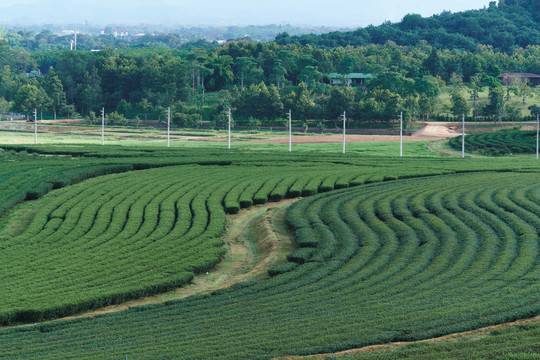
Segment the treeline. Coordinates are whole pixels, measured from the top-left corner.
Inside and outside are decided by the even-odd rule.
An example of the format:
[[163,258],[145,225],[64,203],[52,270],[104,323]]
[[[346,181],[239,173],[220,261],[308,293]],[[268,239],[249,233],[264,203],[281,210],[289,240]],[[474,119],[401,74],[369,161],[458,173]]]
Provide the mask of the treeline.
[[[203,37],[193,37],[186,39],[182,34],[172,33],[165,33],[147,34],[139,36],[121,37],[115,37],[111,32],[101,35],[77,34],[77,50],[87,51],[96,50],[100,50],[109,47],[116,49],[133,48],[154,48],[177,49],[190,49],[196,47],[203,47],[208,49],[219,46],[217,41],[208,39]],[[71,49],[71,42],[74,38],[74,34],[58,35],[50,30],[45,29],[37,33],[30,30],[4,30],[3,38],[11,47],[23,49],[30,52],[40,51],[67,50]]]
[[[94,117],[103,106],[117,118],[126,117],[144,119],[162,117],[166,108],[172,106],[175,121],[181,126],[196,126],[204,120],[211,121],[216,127],[223,120],[225,108],[232,107],[241,119],[276,119],[290,108],[298,119],[334,120],[345,110],[356,123],[390,121],[401,111],[405,111],[407,119],[429,119],[436,115],[442,90],[450,89],[452,93],[451,109],[447,109],[446,114],[468,114],[499,119],[507,117],[504,106],[509,96],[515,94],[524,102],[533,95],[530,87],[521,83],[503,90],[497,77],[503,72],[530,72],[540,74],[540,46],[529,46],[509,54],[498,52],[489,46],[478,46],[473,52],[462,50],[439,50],[425,42],[412,46],[400,46],[392,42],[378,45],[324,49],[300,44],[280,45],[276,43],[231,42],[215,49],[172,50],[160,48],[127,49],[115,50],[108,48],[99,52],[65,51],[28,52],[0,40],[0,114],[10,109],[27,114],[37,108],[55,115]],[[333,86],[329,84],[332,71],[345,76],[350,73],[370,73],[373,78],[358,86]],[[489,107],[478,102],[478,93],[486,85],[493,90]],[[466,108],[466,97],[475,99],[475,109]],[[492,102],[500,100],[504,96],[499,106]],[[518,116],[514,105],[513,116]]]
[[458,49],[470,51],[474,51],[478,45],[488,45],[499,51],[510,53],[517,48],[540,44],[540,2],[536,0],[502,0],[498,2],[492,1],[487,8],[456,13],[446,11],[438,15],[426,18],[416,14],[408,14],[398,23],[385,23],[380,26],[370,26],[347,32],[333,32],[328,34],[318,35],[311,34],[299,36],[289,36],[286,32],[276,36],[276,42],[283,45],[292,43],[330,48],[341,46],[364,46],[370,44],[383,44],[388,41],[392,41],[399,45],[412,46],[423,40],[440,49]]
[[[103,49],[109,47],[117,49],[130,48],[159,47],[182,50],[197,47],[211,48],[220,46],[216,40],[234,40],[243,39],[255,41],[269,42],[275,39],[276,35],[285,32],[289,34],[300,35],[309,33],[314,34],[321,34],[331,32],[333,28],[321,27],[313,27],[305,28],[288,25],[242,26],[196,27],[171,29],[161,26],[145,26],[141,27],[144,34],[137,33],[132,26],[127,26],[124,37],[124,30],[118,30],[118,37],[113,36],[115,29],[109,25],[103,30],[104,34],[100,34],[100,29],[90,29],[90,33],[78,33],[77,40],[77,49],[86,51]],[[36,26],[26,29],[4,29],[0,26],[0,37],[6,40],[10,46],[22,48],[28,51],[45,51],[70,49],[70,43],[75,38],[73,34],[58,35],[62,28],[50,26],[50,28],[40,29]]]

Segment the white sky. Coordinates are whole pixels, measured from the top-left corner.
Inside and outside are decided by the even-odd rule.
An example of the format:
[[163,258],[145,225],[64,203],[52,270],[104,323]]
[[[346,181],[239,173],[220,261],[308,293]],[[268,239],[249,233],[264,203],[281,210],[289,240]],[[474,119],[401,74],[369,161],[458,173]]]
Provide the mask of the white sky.
[[172,25],[253,25],[278,24],[307,25],[347,27],[363,27],[371,24],[378,25],[387,20],[394,22],[400,21],[406,13],[417,13],[423,16],[430,16],[446,10],[454,12],[473,9],[480,9],[488,5],[490,0],[369,0],[336,0],[332,1],[310,0],[269,0],[265,1],[239,0],[92,0],[0,0],[0,23],[19,23],[30,22],[39,24],[50,23],[82,23],[86,20],[95,25],[150,23]]

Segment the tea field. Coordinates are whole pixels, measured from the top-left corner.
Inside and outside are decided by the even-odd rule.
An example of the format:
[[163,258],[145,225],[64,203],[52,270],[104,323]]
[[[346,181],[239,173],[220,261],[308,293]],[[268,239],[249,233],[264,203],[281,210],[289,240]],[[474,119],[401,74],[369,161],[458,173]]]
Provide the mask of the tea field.
[[[532,154],[536,152],[537,131],[502,130],[497,132],[473,134],[465,136],[465,145],[466,151],[470,151],[493,156],[520,154]],[[462,144],[462,137],[456,137],[449,140],[450,147],[461,150]]]
[[540,314],[540,163],[531,157],[463,159],[423,157],[405,158],[317,153],[290,154],[272,150],[226,150],[217,148],[167,149],[148,147],[13,145],[0,152],[0,198],[4,199],[0,224],[0,319],[4,326],[53,319],[165,291],[188,283],[198,274],[213,268],[222,258],[226,214],[261,203],[302,196],[286,213],[286,222],[294,234],[296,245],[284,262],[269,269],[269,278],[237,284],[208,294],[98,316],[0,329],[1,358],[122,358],[257,359],[334,352],[373,344],[424,339],[529,317]]

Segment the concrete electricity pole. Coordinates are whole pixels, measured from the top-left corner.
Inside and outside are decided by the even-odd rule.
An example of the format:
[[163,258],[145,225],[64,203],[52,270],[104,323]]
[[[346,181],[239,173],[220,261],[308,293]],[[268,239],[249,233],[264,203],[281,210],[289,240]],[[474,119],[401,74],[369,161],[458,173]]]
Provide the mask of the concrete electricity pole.
[[465,143],[464,139],[465,133],[465,116],[463,113],[462,118],[462,158],[466,157],[465,156]]
[[231,145],[231,110],[229,107],[228,112],[228,149],[230,149]]
[[35,144],[37,144],[37,109],[35,109],[34,112],[34,124],[35,130],[34,128],[35,132]]
[[343,146],[342,153],[345,154],[346,142],[346,113],[345,110],[342,116],[343,120]]
[[101,110],[102,125],[101,138],[101,145],[104,145],[104,128],[105,112],[103,107]]
[[167,143],[167,147],[171,146],[170,145],[170,123],[171,113],[170,106],[167,111]]
[[292,150],[292,113],[290,109],[288,113],[289,125],[289,152],[293,151]]
[[540,114],[536,114],[536,160],[538,160],[538,139],[540,136]]
[[401,111],[400,116],[400,157],[404,156],[403,155],[403,114]]

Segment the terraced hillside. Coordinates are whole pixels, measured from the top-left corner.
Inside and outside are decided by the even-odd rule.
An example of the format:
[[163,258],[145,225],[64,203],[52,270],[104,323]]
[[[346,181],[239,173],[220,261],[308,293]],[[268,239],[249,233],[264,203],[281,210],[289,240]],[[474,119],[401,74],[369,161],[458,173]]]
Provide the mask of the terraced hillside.
[[[7,323],[23,313],[39,318],[52,317],[153,291],[157,292],[209,266],[220,258],[219,235],[223,228],[225,212],[280,198],[325,192],[300,201],[289,210],[286,219],[295,232],[299,248],[289,255],[290,262],[274,267],[271,279],[244,283],[214,293],[98,317],[1,330],[0,337],[4,357],[91,358],[116,357],[167,358],[181,356],[189,358],[267,358],[292,354],[323,353],[390,341],[420,339],[539,314],[538,234],[540,230],[540,196],[538,164],[531,159],[465,160],[394,159],[317,156],[313,158],[264,154],[252,155],[233,153],[229,156],[206,153],[206,162],[221,162],[222,166],[198,165],[185,153],[173,153],[159,164],[164,167],[106,176],[59,190],[6,214],[6,219],[30,205],[27,223],[14,235],[2,239],[2,272],[11,274],[3,279],[2,309]],[[139,168],[156,160],[136,155]],[[516,171],[470,173],[477,169]],[[98,155],[104,165],[114,160]],[[30,299],[19,308],[22,295]],[[123,161],[128,164],[131,158],[127,153]]]

